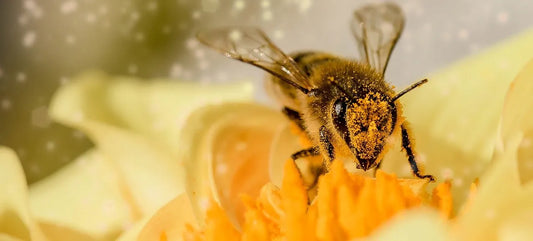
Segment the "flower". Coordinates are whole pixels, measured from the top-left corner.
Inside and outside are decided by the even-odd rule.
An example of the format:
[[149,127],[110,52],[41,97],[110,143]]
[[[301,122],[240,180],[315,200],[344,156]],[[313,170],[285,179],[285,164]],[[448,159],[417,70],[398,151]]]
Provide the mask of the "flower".
[[[82,131],[95,143],[94,147],[52,175],[28,187],[18,160],[12,151],[6,148],[0,149],[0,177],[2,181],[0,192],[0,235],[30,240],[117,240],[134,240],[137,231],[159,208],[176,196],[184,192],[184,174],[183,165],[176,157],[175,151],[180,144],[179,135],[183,121],[191,110],[199,106],[225,101],[245,101],[251,99],[253,88],[249,82],[207,86],[197,83],[175,82],[168,80],[155,80],[150,82],[124,77],[112,77],[100,72],[92,71],[80,75],[58,90],[51,104],[50,115],[55,121]],[[13,224],[12,220],[22,220]]]
[[[170,204],[158,212],[139,235],[140,240],[183,240],[183,229],[187,240],[214,240],[214,238],[232,240],[269,240],[279,234],[287,234],[287,240],[304,240],[311,232],[320,240],[343,240],[347,237],[363,237],[368,240],[456,240],[528,239],[532,234],[527,228],[532,216],[533,189],[529,181],[533,171],[523,167],[531,150],[527,148],[531,125],[526,107],[533,103],[529,94],[532,90],[533,62],[523,66],[533,55],[533,48],[528,44],[533,38],[532,31],[476,56],[464,60],[430,78],[430,84],[404,98],[404,111],[414,130],[419,159],[425,164],[426,172],[437,176],[440,181],[449,180],[449,184],[439,184],[435,196],[436,208],[420,208],[408,206],[410,210],[399,212],[387,212],[373,223],[372,228],[353,228],[355,234],[347,236],[351,229],[341,226],[346,222],[331,217],[342,208],[352,215],[363,215],[372,208],[373,202],[364,202],[358,207],[357,197],[352,197],[352,202],[335,202],[330,193],[363,192],[365,186],[358,189],[348,182],[341,182],[337,185],[327,184],[328,177],[335,180],[342,172],[339,168],[321,178],[317,200],[308,207],[305,193],[294,182],[289,191],[284,191],[285,183],[298,180],[294,175],[294,168],[285,168],[285,177],[282,182],[281,166],[289,155],[300,147],[298,138],[291,134],[287,125],[280,127],[277,122],[269,121],[267,126],[276,130],[273,137],[266,134],[265,125],[247,125],[240,127],[242,123],[256,123],[266,116],[274,118],[275,113],[257,117],[254,105],[209,107],[192,114],[186,127],[194,130],[190,136],[195,136],[190,152],[185,151],[186,163],[194,167],[191,176],[198,180],[187,179],[187,193],[176,199],[175,205],[190,202],[190,206],[178,207]],[[404,168],[405,158],[398,150],[391,150],[384,161],[384,171],[407,175],[410,169]],[[253,143],[264,137],[266,146],[258,147],[239,137],[248,133],[255,136]],[[193,217],[167,216],[180,212],[174,211],[167,215],[166,209],[187,211],[191,208]],[[238,145],[260,148],[261,152],[237,153]],[[271,185],[264,178],[252,179],[248,177],[263,176],[265,172],[264,159],[269,164]],[[392,204],[378,207],[389,207],[416,199],[430,202],[421,195],[406,200],[398,199]],[[284,208],[284,195],[292,197],[298,203],[290,208]],[[397,183],[398,179],[379,174],[389,184]],[[256,198],[244,198],[244,202],[237,198],[237,193],[244,193]],[[209,119],[212,125],[202,125],[196,120]],[[244,184],[255,188],[237,191]],[[248,129],[235,135],[233,128]],[[211,120],[223,112],[222,121]],[[281,200],[281,209],[274,204],[277,197]],[[267,155],[259,155],[265,148],[271,148]],[[443,213],[452,216],[450,220],[442,219]],[[265,220],[279,215],[279,221]],[[355,173],[350,179],[364,178]],[[209,198],[214,198],[216,202],[210,206]],[[227,147],[221,149],[213,148],[220,145]],[[291,222],[281,221],[294,217]],[[228,174],[227,170],[239,170]],[[351,185],[352,189],[341,188]],[[522,67],[520,74],[512,81]],[[275,190],[282,183],[281,190]],[[177,226],[181,232],[174,231]],[[325,210],[320,217],[320,210]]]
[[[197,106],[230,100],[245,101],[251,98],[251,86],[246,83],[211,88],[192,84],[163,82],[145,83],[129,78],[113,78],[101,73],[93,72],[81,76],[58,92],[51,106],[51,115],[56,121],[84,132],[95,142],[96,147],[53,175],[28,188],[19,161],[10,149],[0,148],[0,236],[26,240],[134,240],[141,229],[140,240],[182,240],[184,231],[205,230],[206,212],[218,224],[210,232],[214,234],[232,230],[235,235],[246,226],[246,220],[258,219],[257,212],[245,213],[246,208],[254,207],[253,198],[242,202],[237,194],[244,193],[259,200],[277,195],[275,185],[281,185],[282,169],[286,159],[299,145],[298,138],[290,132],[285,119],[276,110],[251,103],[236,103],[205,107],[192,112]],[[531,234],[528,228],[531,222],[533,193],[530,157],[531,117],[527,112],[531,104],[531,64],[525,67],[511,85],[512,78],[533,54],[533,33],[528,32],[482,54],[462,61],[430,78],[431,83],[403,99],[405,115],[412,125],[420,159],[425,162],[426,172],[436,175],[439,180],[450,180],[455,210],[452,221],[443,221],[442,216],[433,208],[413,208],[377,221],[366,240],[408,239],[459,240],[528,240]],[[410,170],[400,166],[407,162],[398,150],[390,150],[384,162],[384,171],[404,176]],[[427,198],[422,200],[438,200],[440,213],[449,213],[449,196],[441,193],[437,199]],[[472,192],[469,184],[480,176],[479,186]],[[383,174],[388,183],[394,183],[395,179]],[[210,205],[212,197],[217,205]]]

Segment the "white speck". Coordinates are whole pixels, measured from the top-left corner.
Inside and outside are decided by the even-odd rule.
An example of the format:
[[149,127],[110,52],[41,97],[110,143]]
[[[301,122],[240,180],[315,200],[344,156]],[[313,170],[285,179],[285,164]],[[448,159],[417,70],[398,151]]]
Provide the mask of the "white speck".
[[89,23],[95,23],[97,19],[95,14],[91,13],[88,13],[86,16],[86,21]]
[[270,0],[262,0],[261,3],[261,7],[264,8],[269,8],[270,6]]
[[501,24],[504,24],[508,22],[508,20],[509,14],[506,12],[501,12],[497,14],[497,22]]
[[209,63],[205,60],[202,60],[198,62],[198,68],[201,70],[205,70],[209,67]]
[[3,99],[1,102],[1,107],[3,110],[7,110],[11,109],[12,104],[10,100],[8,99]]
[[520,144],[520,148],[526,148],[530,147],[532,143],[530,138],[526,137],[524,138],[523,138]]
[[195,38],[191,38],[187,40],[186,43],[186,47],[189,49],[193,49],[197,47],[198,47],[199,43],[198,42]]
[[267,11],[264,11],[262,15],[262,19],[265,21],[269,21],[272,20],[273,16],[271,11],[269,10],[265,10]]
[[19,24],[23,26],[27,24],[29,20],[28,21],[28,16],[25,14],[21,14],[23,15],[19,16],[18,20]]
[[128,71],[130,74],[134,74],[137,73],[138,69],[137,65],[133,64],[130,64],[128,67]]
[[22,42],[23,46],[29,48],[33,46],[35,42],[37,36],[35,32],[33,31],[29,31],[24,34]]
[[51,141],[48,141],[46,144],[46,149],[47,151],[51,151],[55,150],[56,145],[55,142]]
[[147,5],[147,9],[148,11],[152,11],[152,12],[157,10],[158,9],[158,5],[157,2],[151,1],[153,2],[149,2]]
[[174,78],[178,77],[182,74],[183,70],[183,68],[180,64],[176,63],[172,65],[170,71],[170,76]]
[[65,77],[61,77],[59,81],[61,85],[63,85],[67,84],[70,80],[69,78]]
[[139,20],[140,16],[141,15],[137,12],[133,12],[130,14],[130,18],[134,21],[135,21]]
[[242,0],[236,0],[233,5],[233,8],[238,11],[242,10],[242,8],[243,10],[245,6],[245,2]]
[[469,48],[470,52],[475,52],[479,51],[480,48],[478,44],[474,43],[473,43],[469,45]]
[[210,203],[209,199],[205,197],[202,197],[198,199],[198,204],[201,209],[201,210],[205,211],[210,207]]
[[107,6],[103,5],[101,7],[100,5],[98,12],[102,15],[104,15],[108,13],[108,9]]
[[33,125],[38,127],[45,128],[49,126],[51,122],[49,117],[48,114],[48,110],[46,106],[42,106],[35,109],[31,112],[31,117],[32,123]]
[[76,130],[72,132],[72,136],[77,139],[83,139],[85,138],[85,134],[83,132]]
[[139,32],[135,34],[135,40],[139,42],[141,42],[145,40],[145,36],[144,33]]
[[34,164],[36,163],[31,163],[29,166],[30,172],[33,173],[39,173],[41,170],[39,166],[40,165]]
[[162,33],[166,34],[170,34],[172,31],[172,27],[168,25],[164,26],[162,29]]
[[310,8],[312,3],[311,0],[298,0],[299,4],[299,9],[301,13],[305,12]]
[[74,45],[76,41],[76,37],[72,35],[70,35],[70,34],[66,36],[65,39],[66,43],[72,45],[73,43]]
[[445,179],[449,179],[453,178],[454,174],[453,170],[449,168],[443,168],[441,172],[441,176]]
[[245,142],[238,142],[236,146],[235,145],[235,150],[238,151],[244,151],[248,146],[249,145]]
[[199,11],[194,11],[192,14],[192,18],[195,19],[199,19],[201,16],[201,12]]
[[77,10],[78,5],[76,1],[67,1],[60,5],[60,11],[64,14],[69,14]]
[[26,82],[26,74],[21,72],[17,73],[17,78],[16,76],[17,82],[22,83]]
[[461,31],[460,29],[457,35],[460,40],[467,40],[469,37],[469,31],[465,29],[461,29]]
[[273,34],[274,39],[278,40],[283,38],[284,37],[284,33],[283,30],[275,30]]
[[452,38],[452,35],[448,32],[443,32],[441,35],[443,41],[446,42],[450,42]]
[[25,1],[24,2],[24,8],[35,18],[41,18],[43,15],[43,11],[40,6],[37,5],[35,1],[31,0],[27,0]]
[[230,32],[229,35],[230,40],[235,41],[235,42],[240,40],[242,37],[242,32],[238,30],[234,30]]
[[204,58],[205,54],[205,53],[203,49],[199,49],[195,50],[195,54],[194,52],[195,57],[200,59]]
[[226,174],[228,170],[228,168],[226,164],[222,163],[218,164],[217,163],[216,170],[217,174]]
[[496,214],[494,210],[491,209],[486,211],[485,216],[487,219],[494,219],[496,215]]
[[454,180],[453,178],[453,186],[457,187],[461,187],[462,186],[464,182],[463,183],[463,179],[459,178],[455,178]]

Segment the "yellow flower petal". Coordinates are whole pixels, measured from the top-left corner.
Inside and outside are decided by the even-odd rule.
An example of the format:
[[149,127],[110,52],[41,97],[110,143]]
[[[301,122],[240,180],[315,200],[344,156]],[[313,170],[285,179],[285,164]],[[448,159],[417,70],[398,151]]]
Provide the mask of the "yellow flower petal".
[[434,210],[424,209],[416,209],[412,210],[409,210],[399,214],[386,223],[381,226],[365,240],[372,241],[386,240],[403,241],[424,241],[428,240],[437,241],[442,241],[449,240],[447,230],[448,232],[447,225]]
[[148,222],[139,235],[137,240],[141,241],[166,240],[171,240],[176,241],[183,240],[183,234],[185,231],[187,225],[193,225],[195,228],[197,222],[194,216],[189,198],[183,193],[174,199],[159,210],[157,212]]
[[48,235],[61,237],[59,230],[66,228],[89,236],[95,239],[113,239],[129,225],[133,223],[139,213],[134,203],[127,187],[121,180],[119,174],[113,166],[112,162],[106,161],[102,154],[97,151],[89,151],[76,160],[52,175],[33,185],[30,190],[30,204],[31,210],[36,219],[46,227],[44,230]]
[[[239,226],[244,208],[239,198],[239,194],[258,195],[260,189],[268,180],[268,154],[272,140],[277,129],[281,128],[285,121],[284,117],[275,110],[256,104],[236,103],[205,107],[194,112],[188,120],[183,131],[182,141],[187,144],[180,147],[181,153],[180,158],[185,164],[187,179],[187,192],[191,199],[195,213],[202,224],[205,217],[206,207],[210,198],[215,198],[223,207],[234,224]],[[245,183],[240,180],[247,180]]]
[[37,225],[32,218],[28,206],[28,191],[24,173],[16,154],[11,150],[5,147],[0,147],[0,239],[4,240],[46,240]]
[[[293,160],[288,160],[285,166],[282,186],[280,190],[271,184],[265,185],[259,197],[255,202],[248,198],[243,199],[247,207],[243,229],[240,233],[227,225],[231,222],[218,205],[212,206],[207,217],[207,226],[203,231],[191,230],[187,231],[185,237],[195,237],[187,240],[238,240],[239,237],[248,240],[348,240],[366,237],[394,218],[398,214],[410,209],[416,209],[423,205],[431,206],[431,202],[442,203],[438,200],[431,200],[427,194],[423,195],[416,194],[411,188],[392,175],[379,171],[376,178],[372,178],[356,174],[349,173],[345,170],[342,162],[336,160],[332,165],[330,171],[320,178],[318,189],[318,195],[312,203],[308,204],[307,189]],[[436,210],[423,212],[419,217],[414,215],[413,219],[399,223],[392,222],[394,226],[406,227],[414,231],[415,225],[428,220],[424,227],[428,227],[427,232],[417,232],[422,235],[419,239],[427,238],[434,234],[443,234],[445,230],[444,218],[438,216]],[[449,200],[449,194],[444,187],[435,194],[441,200]],[[386,230],[374,237],[389,236],[393,235]],[[449,208],[445,205],[436,205],[437,209],[444,208],[444,212]],[[226,235],[225,230],[230,230],[230,235]],[[427,180],[417,180],[421,182],[427,182]]]
[[503,149],[514,148],[513,144],[518,144],[518,165],[520,173],[521,182],[527,182],[533,180],[533,148],[532,144],[533,136],[533,115],[531,111],[533,108],[533,58],[521,71],[513,82],[507,94],[503,113],[501,133],[503,141]]
[[514,81],[507,95],[501,128],[502,144],[501,148],[496,151],[492,166],[480,181],[479,187],[475,196],[457,218],[453,227],[454,235],[460,240],[494,240],[498,237],[508,239],[524,237],[532,237],[533,233],[529,227],[531,223],[523,214],[528,213],[533,213],[533,182],[522,185],[520,179],[520,175],[528,172],[519,167],[520,154],[530,153],[531,149],[523,146],[524,139],[533,126],[529,112],[533,103],[530,93],[533,89],[531,82],[533,78],[533,60],[520,73]]
[[[40,189],[35,210],[45,219],[57,221],[63,221],[76,218],[73,222],[66,222],[96,236],[116,237],[121,231],[136,222],[142,222],[142,217],[149,216],[164,204],[184,191],[184,181],[183,164],[178,157],[181,144],[180,134],[185,120],[191,111],[200,106],[225,100],[246,100],[251,98],[253,90],[250,83],[245,82],[215,86],[207,86],[197,83],[180,83],[167,80],[158,80],[147,82],[136,79],[123,77],[111,77],[99,72],[88,72],[77,77],[69,84],[61,88],[54,97],[50,110],[50,114],[54,120],[85,132],[95,143],[99,153],[107,163],[106,170],[101,170],[104,174],[110,171],[117,177],[109,185],[113,187],[120,186],[120,190],[108,190],[102,194],[102,198],[119,195],[126,199],[128,203],[117,209],[110,207],[111,211],[122,214],[98,224],[92,223],[88,220],[99,219],[107,214],[100,209],[93,209],[86,213],[87,217],[82,219],[74,215],[86,200],[80,200],[70,205],[76,208],[53,211],[64,207],[58,206],[46,206],[43,200],[52,199],[52,193],[57,194],[57,190],[69,189],[73,186],[60,180],[73,179],[85,185],[93,178],[82,175],[79,179],[72,174],[66,174],[54,182],[55,186],[47,185]],[[95,194],[85,189],[70,190],[80,196]],[[65,191],[60,193],[55,204],[66,201]],[[128,223],[121,225],[118,231],[114,225],[117,220]],[[121,208],[129,209],[129,217],[125,218]]]
[[[455,200],[455,205],[460,205],[466,198],[469,191],[469,185],[485,170],[491,159],[497,139],[499,123],[505,96],[511,82],[518,72],[533,55],[533,31],[529,31],[502,42],[480,53],[460,61],[430,76],[427,84],[401,98],[406,119],[411,123],[419,159],[426,167],[425,172],[436,176],[439,181],[450,178],[454,184],[452,189]],[[386,155],[383,165],[384,170],[406,171],[401,174],[411,175],[405,155],[400,153],[398,143],[396,148]]]
[[89,120],[119,127],[139,133],[149,138],[171,150],[175,150],[181,141],[180,136],[182,125],[190,113],[198,107],[223,101],[245,101],[253,98],[253,88],[251,82],[242,82],[219,84],[205,84],[193,82],[178,82],[168,79],[158,79],[147,81],[129,77],[114,77],[95,71],[81,74],[73,79],[68,85],[61,87],[54,97],[51,106],[51,116],[60,123],[75,127],[79,126],[80,121]]

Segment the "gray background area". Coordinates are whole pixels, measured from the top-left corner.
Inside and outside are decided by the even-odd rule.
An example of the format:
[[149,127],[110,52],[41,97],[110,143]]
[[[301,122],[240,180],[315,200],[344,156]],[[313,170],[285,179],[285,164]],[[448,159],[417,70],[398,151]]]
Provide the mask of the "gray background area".
[[[256,25],[264,29],[281,48],[287,52],[304,49],[321,50],[349,57],[357,57],[356,48],[348,26],[353,9],[370,1],[342,0],[333,1],[319,0],[259,0],[255,1],[233,0],[158,0],[151,1],[131,0],[112,1],[98,0],[21,0],[23,1],[0,1],[0,145],[12,146],[21,158],[30,182],[37,181],[71,160],[92,145],[83,134],[50,122],[46,114],[47,106],[54,91],[77,73],[89,69],[102,69],[112,74],[132,75],[144,78],[169,77],[176,81],[195,81],[216,82],[246,79],[256,80],[259,85],[264,74],[260,70],[226,59],[199,45],[194,38],[194,33],[200,28],[239,24]],[[473,54],[494,43],[532,27],[533,0],[527,0],[463,0],[407,0],[398,2],[404,10],[407,18],[407,25],[389,64],[387,79],[400,87],[422,78],[431,72],[465,56]],[[269,102],[263,92],[257,92],[258,100]]]

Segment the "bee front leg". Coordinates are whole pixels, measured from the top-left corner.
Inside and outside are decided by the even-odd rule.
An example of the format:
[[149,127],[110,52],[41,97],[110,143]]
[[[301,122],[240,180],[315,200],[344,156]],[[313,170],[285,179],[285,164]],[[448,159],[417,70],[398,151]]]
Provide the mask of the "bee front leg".
[[[291,155],[292,159],[295,163],[297,159],[302,158],[314,156],[319,156],[320,154],[320,148],[317,146],[315,146],[310,148],[301,150]],[[324,173],[325,169],[322,164],[320,167],[316,167],[311,169],[311,173],[313,176],[313,182],[309,185],[307,189],[308,191],[314,188],[318,184],[318,180],[320,176]],[[300,169],[298,168],[299,173],[300,171],[300,175],[303,179],[303,176]],[[298,167],[296,163],[294,164]]]
[[436,179],[431,175],[421,175],[419,169],[415,160],[415,158],[413,150],[412,142],[410,139],[407,127],[405,123],[404,122],[401,126],[402,146],[404,150],[405,150],[412,170],[415,176],[422,179],[427,177],[430,181],[434,181]]
[[328,156],[329,160],[327,160],[328,164],[333,161],[335,157],[334,150],[332,143],[330,141],[330,136],[329,132],[326,127],[327,126],[321,126],[319,133],[320,137],[320,143],[326,152]]
[[303,121],[299,112],[294,110],[287,107],[285,107],[282,109],[282,113],[290,120],[295,122],[300,129],[305,130],[305,127]]

